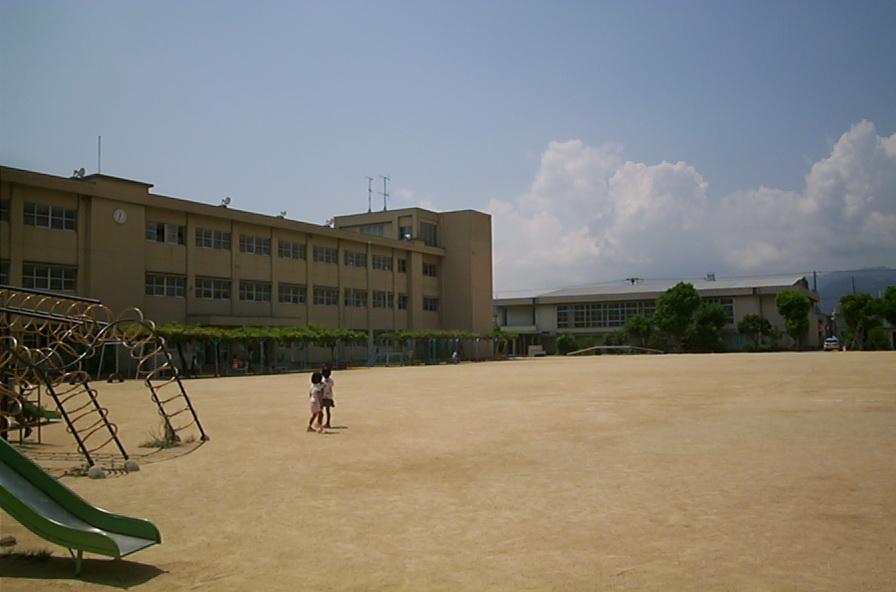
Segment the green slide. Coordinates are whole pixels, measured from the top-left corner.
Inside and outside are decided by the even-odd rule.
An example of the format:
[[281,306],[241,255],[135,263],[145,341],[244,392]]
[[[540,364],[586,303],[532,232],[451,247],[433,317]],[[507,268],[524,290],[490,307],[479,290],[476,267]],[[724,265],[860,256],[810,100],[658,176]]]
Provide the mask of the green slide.
[[75,558],[75,574],[80,574],[83,551],[120,558],[162,541],[158,529],[149,521],[117,515],[92,506],[20,453],[7,442],[0,438],[0,508],[34,533],[52,543],[68,548]]

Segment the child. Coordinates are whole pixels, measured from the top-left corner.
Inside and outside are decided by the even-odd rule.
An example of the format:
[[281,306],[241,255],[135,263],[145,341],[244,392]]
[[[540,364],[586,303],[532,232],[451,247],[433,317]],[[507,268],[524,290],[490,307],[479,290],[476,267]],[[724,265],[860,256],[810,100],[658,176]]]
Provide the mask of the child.
[[309,399],[311,415],[308,424],[307,431],[312,432],[316,430],[312,427],[315,420],[317,420],[318,427],[317,432],[323,433],[322,421],[321,402],[324,387],[322,382],[323,380],[321,373],[313,372],[311,379],[312,385],[309,392]]
[[336,406],[333,395],[334,385],[334,381],[331,375],[331,369],[328,365],[322,369],[323,384],[322,406],[326,411],[326,422],[325,427],[330,429],[331,412],[331,408]]

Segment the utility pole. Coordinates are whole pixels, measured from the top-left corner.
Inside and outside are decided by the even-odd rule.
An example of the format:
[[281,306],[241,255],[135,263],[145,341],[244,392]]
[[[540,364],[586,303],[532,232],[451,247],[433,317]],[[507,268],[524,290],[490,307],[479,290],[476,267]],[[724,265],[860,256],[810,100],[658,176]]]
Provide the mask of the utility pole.
[[372,212],[372,195],[373,191],[372,187],[372,183],[374,180],[374,178],[369,176],[365,176],[368,181],[368,213]]
[[384,188],[382,193],[384,201],[384,206],[383,211],[387,211],[387,200],[389,196],[387,187],[387,183],[392,179],[388,176],[380,176],[383,180],[383,186]]

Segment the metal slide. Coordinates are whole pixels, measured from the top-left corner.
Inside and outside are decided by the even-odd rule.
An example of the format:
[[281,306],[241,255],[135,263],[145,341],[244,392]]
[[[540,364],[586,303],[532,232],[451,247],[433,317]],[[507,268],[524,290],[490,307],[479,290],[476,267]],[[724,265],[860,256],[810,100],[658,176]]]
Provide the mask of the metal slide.
[[0,439],[0,508],[34,533],[52,543],[68,548],[75,560],[75,575],[80,574],[83,551],[119,558],[161,542],[160,532],[147,520],[116,515],[91,505],[21,454],[8,443]]

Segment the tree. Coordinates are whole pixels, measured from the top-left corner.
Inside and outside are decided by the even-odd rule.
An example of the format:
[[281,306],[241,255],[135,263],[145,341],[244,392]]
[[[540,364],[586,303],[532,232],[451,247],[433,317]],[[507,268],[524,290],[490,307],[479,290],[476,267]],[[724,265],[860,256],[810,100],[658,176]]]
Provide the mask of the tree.
[[808,330],[809,326],[809,320],[808,315],[812,305],[809,297],[805,294],[799,291],[793,290],[786,290],[779,293],[775,300],[776,307],[779,313],[784,319],[786,332],[793,340],[797,348],[800,347],[802,338]]
[[653,317],[653,321],[659,329],[667,333],[679,347],[683,337],[690,325],[694,314],[700,306],[701,300],[697,290],[689,283],[680,282],[659,297]]
[[723,345],[720,332],[726,321],[725,311],[720,304],[703,302],[694,313],[692,325],[688,329],[685,335],[685,341],[689,350],[704,352],[722,351]]
[[572,334],[565,333],[558,336],[556,340],[556,346],[559,354],[564,355],[576,350],[579,349],[577,340]]
[[742,320],[738,323],[737,328],[738,332],[749,337],[755,346],[760,347],[762,344],[762,336],[773,336],[775,332],[769,320],[760,315],[750,314],[744,316]]
[[623,327],[624,333],[631,339],[636,341],[636,344],[642,347],[646,347],[647,342],[653,331],[653,324],[651,320],[643,315],[640,314],[629,317],[626,321]]
[[845,295],[840,302],[840,312],[852,337],[852,348],[864,349],[866,340],[870,331],[882,325],[882,314],[884,307],[883,303],[877,300],[867,293],[858,293]]
[[896,326],[896,286],[888,286],[881,300],[881,315],[892,325]]

